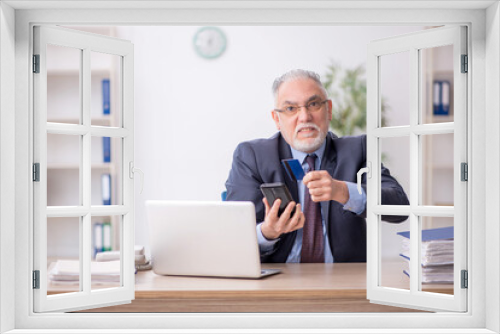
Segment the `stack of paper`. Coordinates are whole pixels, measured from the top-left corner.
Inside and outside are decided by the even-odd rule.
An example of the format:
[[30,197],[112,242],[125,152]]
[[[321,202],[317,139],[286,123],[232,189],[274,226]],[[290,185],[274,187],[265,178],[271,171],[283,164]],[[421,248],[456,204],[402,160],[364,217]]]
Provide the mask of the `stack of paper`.
[[[80,262],[76,260],[58,260],[51,268],[49,271],[49,280],[56,284],[78,284],[80,277]],[[120,282],[120,267],[121,269],[120,261],[111,261],[107,262],[91,262],[91,278],[92,284],[106,283],[111,282]]]
[[[422,276],[422,283],[446,283],[453,282],[454,274],[453,266],[454,242],[453,227],[447,227],[443,228],[422,230],[422,245],[421,254]],[[400,256],[405,259],[405,264],[403,271],[406,275],[410,276],[410,231],[397,233],[402,236],[402,248]]]
[[[144,246],[138,246],[136,245],[134,249],[135,251],[135,266],[137,270],[147,270],[152,268],[151,263],[146,257],[144,253]],[[121,255],[120,251],[108,251],[104,252],[96,253],[96,261],[103,262],[120,260]]]

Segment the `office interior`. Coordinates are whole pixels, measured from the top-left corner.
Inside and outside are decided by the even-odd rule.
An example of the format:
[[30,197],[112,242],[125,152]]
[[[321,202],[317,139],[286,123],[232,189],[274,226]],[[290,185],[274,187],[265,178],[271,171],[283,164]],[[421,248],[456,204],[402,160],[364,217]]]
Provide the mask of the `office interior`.
[[[370,41],[433,28],[419,26],[218,26],[226,38],[225,48],[220,56],[213,58],[203,57],[194,47],[196,34],[205,27],[197,26],[80,26],[70,28],[130,40],[134,45],[135,166],[144,172],[143,185],[138,177],[135,182],[135,244],[144,247],[145,260],[150,259],[149,229],[145,205],[145,200],[179,200],[220,201],[231,166],[233,152],[239,142],[253,139],[270,137],[277,131],[271,117],[274,103],[270,88],[274,79],[289,70],[299,68],[316,71],[324,81],[332,64],[342,73],[358,68],[366,69],[367,46]],[[453,205],[453,135],[428,135],[421,153],[426,157],[422,166],[424,196],[420,199],[429,205]],[[426,88],[421,107],[428,122],[453,122],[451,48],[440,47],[423,54],[422,67],[428,70],[422,84]],[[48,135],[48,205],[70,205],[78,200],[79,171],[78,167],[78,141],[67,140],[63,135]],[[382,60],[381,80],[385,123],[389,127],[409,124],[409,58],[407,53],[389,55]],[[92,143],[92,205],[117,203],[121,168],[113,162],[120,157],[120,143],[112,139],[108,144],[96,138]],[[92,74],[92,123],[113,126],[120,118],[112,112],[121,106],[116,83],[120,80],[116,60],[96,55],[96,64],[101,62],[109,70],[97,69]],[[58,47],[48,52],[48,62],[53,56],[53,75],[49,76],[48,88],[49,118],[63,122],[67,121],[75,79],[71,77],[71,57],[58,56]],[[62,218],[50,218],[48,222],[48,264],[60,259],[78,258],[78,219],[71,223]],[[408,193],[410,185],[409,140],[390,138],[381,141],[382,161]],[[401,256],[404,237],[397,233],[409,230],[409,221],[398,224],[382,224],[383,247],[381,251],[383,264],[400,266],[396,273],[398,284],[407,284],[408,279],[403,272],[404,260]],[[109,233],[109,240],[93,241],[105,251],[120,251],[119,239],[112,237],[119,234],[120,217],[93,217],[94,224]],[[453,226],[453,219],[432,217],[421,223],[427,229]],[[103,83],[110,85],[110,112],[103,117]],[[446,89],[448,104],[443,111],[441,100],[436,108],[437,89]],[[344,103],[343,94],[349,94],[339,86],[337,102]],[[366,72],[361,70],[357,78],[363,83],[366,78]],[[363,129],[357,128],[352,135],[363,134]],[[110,160],[104,158],[109,144]]]

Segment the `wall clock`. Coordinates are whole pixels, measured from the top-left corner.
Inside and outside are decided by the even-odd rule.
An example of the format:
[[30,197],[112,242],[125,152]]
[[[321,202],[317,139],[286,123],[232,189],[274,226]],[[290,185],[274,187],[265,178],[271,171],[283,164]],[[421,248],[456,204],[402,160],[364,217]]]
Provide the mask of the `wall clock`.
[[213,59],[219,57],[225,51],[226,47],[226,37],[223,31],[216,27],[203,27],[198,30],[195,35],[193,41],[194,47],[198,55],[204,58],[209,59]]

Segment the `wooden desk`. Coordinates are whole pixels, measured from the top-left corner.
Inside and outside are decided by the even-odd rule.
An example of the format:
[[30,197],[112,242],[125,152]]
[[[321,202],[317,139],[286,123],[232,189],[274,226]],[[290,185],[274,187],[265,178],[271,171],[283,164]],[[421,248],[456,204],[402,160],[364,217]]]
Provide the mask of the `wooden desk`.
[[[150,271],[139,272],[136,276],[136,297],[131,304],[96,309],[84,312],[263,312],[415,312],[415,310],[372,304],[366,299],[366,263],[339,263],[337,264],[264,264],[263,268],[281,268],[283,273],[258,280],[163,276],[159,276]],[[397,273],[394,280],[390,283],[390,287],[408,286],[409,279],[401,273],[401,264],[395,264],[394,269]],[[451,293],[453,288],[449,283],[442,285],[427,285],[425,290],[444,293]]]

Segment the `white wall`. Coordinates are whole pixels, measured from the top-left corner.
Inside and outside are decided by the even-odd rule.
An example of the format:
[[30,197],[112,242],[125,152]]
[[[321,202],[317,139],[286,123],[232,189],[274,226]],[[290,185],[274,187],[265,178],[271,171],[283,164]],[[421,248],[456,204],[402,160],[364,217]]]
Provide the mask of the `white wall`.
[[[183,200],[219,200],[232,163],[232,153],[239,142],[255,138],[271,136],[276,130],[270,114],[273,104],[271,86],[274,78],[291,69],[298,68],[309,69],[323,75],[331,59],[350,69],[366,62],[367,43],[372,40],[420,30],[423,27],[251,27],[221,26],[228,40],[226,52],[218,59],[208,60],[200,58],[193,49],[192,40],[199,27],[119,27],[118,37],[131,40],[135,46],[135,165],[146,173],[143,195],[136,194],[136,244],[148,245],[148,234],[144,201],[148,199]],[[389,70],[396,79],[388,81],[386,98],[391,107],[388,117],[397,117],[398,110],[407,109],[406,101],[399,99],[398,64],[394,64],[393,71]],[[392,171],[404,180],[409,169],[406,162],[390,158]],[[399,250],[399,238],[391,238],[391,244]],[[390,234],[395,234],[392,227]],[[398,230],[406,228],[401,225]]]

